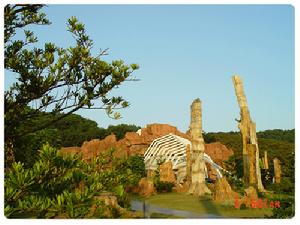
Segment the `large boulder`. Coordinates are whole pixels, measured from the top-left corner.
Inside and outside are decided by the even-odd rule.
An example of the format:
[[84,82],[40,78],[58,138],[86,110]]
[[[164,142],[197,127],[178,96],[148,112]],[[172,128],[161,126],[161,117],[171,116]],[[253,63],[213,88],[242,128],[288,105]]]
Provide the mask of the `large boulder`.
[[143,144],[143,142],[142,138],[138,133],[134,132],[128,132],[125,134],[125,138],[127,142],[127,143],[129,146],[134,145],[138,145]]
[[239,200],[239,204],[238,209],[243,203],[247,208],[251,208],[251,204],[254,200],[255,203],[258,199],[258,195],[257,192],[255,188],[251,186],[247,187],[249,188],[244,189],[244,193],[245,193],[243,197]]
[[160,174],[160,180],[161,182],[165,182],[176,183],[176,178],[174,172],[172,168],[172,162],[170,161],[166,162],[165,162],[159,166]]
[[150,169],[148,170],[147,171],[147,178],[149,179],[153,179],[153,178],[155,175],[155,170]]
[[224,165],[224,161],[228,160],[230,156],[232,156],[234,153],[232,149],[226,147],[226,146],[219,142],[212,142],[214,143],[205,144],[205,153],[209,155],[212,159],[214,162],[223,167]]
[[186,182],[182,184],[175,184],[174,188],[173,186],[173,191],[179,193],[187,193],[189,189],[189,184],[190,183]]
[[215,189],[213,194],[213,198],[215,202],[225,205],[234,205],[235,199],[237,199],[239,198],[238,193],[234,192],[225,177],[221,177],[223,178],[218,179],[216,183],[215,184]]
[[137,190],[139,194],[145,197],[147,197],[152,195],[156,193],[156,192],[153,181],[145,177],[141,179],[138,184],[138,190]]
[[249,187],[244,190],[245,194],[245,196],[249,198],[250,199],[258,200],[256,199],[258,199],[258,195],[256,189],[253,187],[251,186]]
[[107,153],[110,149],[115,147],[116,143],[116,139],[115,135],[110,135],[105,138],[106,139],[101,140],[97,139],[92,139],[94,140],[84,142],[82,146],[81,147],[81,151],[83,156],[83,160],[87,160],[87,161],[94,157],[98,156],[98,155]]

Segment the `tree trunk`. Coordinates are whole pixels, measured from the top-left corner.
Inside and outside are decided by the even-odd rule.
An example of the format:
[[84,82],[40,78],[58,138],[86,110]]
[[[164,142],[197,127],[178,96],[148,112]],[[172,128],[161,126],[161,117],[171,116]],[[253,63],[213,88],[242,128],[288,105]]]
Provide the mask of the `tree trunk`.
[[256,134],[256,127],[255,123],[251,120],[250,113],[248,109],[247,101],[244,92],[242,80],[239,76],[233,76],[232,78],[234,85],[237,98],[240,109],[240,119],[238,125],[239,129],[241,133],[243,146],[243,170],[244,168],[243,175],[244,181],[247,186],[251,185],[255,185],[260,191],[264,191],[264,188],[262,184],[261,177],[261,173],[259,163],[259,151]]

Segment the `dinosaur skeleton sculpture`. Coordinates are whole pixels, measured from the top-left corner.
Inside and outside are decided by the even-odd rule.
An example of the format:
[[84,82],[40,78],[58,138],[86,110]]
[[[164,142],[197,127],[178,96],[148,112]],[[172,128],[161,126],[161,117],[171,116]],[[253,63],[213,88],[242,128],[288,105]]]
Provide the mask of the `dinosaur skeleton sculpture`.
[[[144,159],[145,165],[147,170],[152,169],[150,170],[155,170],[159,164],[156,164],[160,161],[171,161],[172,163],[173,169],[175,172],[181,168],[185,168],[187,164],[186,161],[186,149],[189,144],[191,147],[191,142],[188,140],[179,136],[170,133],[170,134],[160,137],[154,140],[153,141],[144,154]],[[204,153],[204,161],[209,164],[214,168],[217,173],[218,179],[222,177],[221,171],[230,173],[224,169],[213,161],[210,156]],[[205,175],[208,179],[207,169],[205,167]],[[182,178],[176,181],[180,184]]]

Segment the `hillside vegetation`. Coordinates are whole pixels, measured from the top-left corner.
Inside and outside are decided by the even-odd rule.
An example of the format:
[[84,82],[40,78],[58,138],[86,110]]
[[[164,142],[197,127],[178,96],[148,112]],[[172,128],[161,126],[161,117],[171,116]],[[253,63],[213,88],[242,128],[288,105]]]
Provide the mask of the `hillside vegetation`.
[[[271,180],[265,181],[265,185],[269,187],[271,190],[275,190],[282,191],[290,193],[294,193],[294,188],[295,178],[294,174],[295,162],[295,130],[284,130],[277,129],[271,130],[261,131],[257,133],[259,149],[260,151],[260,157],[263,157],[265,151],[267,151],[269,164],[270,169],[269,170],[271,177],[273,174],[273,160],[276,156],[281,162],[282,170],[282,180],[281,185],[275,185],[271,183]],[[241,136],[239,132],[217,132],[215,133],[212,132],[208,133],[204,133],[204,138],[206,143],[218,141],[230,148],[234,151],[234,156],[230,160],[232,165],[234,164],[233,168],[232,168],[238,177],[242,177],[243,172],[242,161],[242,141]]]

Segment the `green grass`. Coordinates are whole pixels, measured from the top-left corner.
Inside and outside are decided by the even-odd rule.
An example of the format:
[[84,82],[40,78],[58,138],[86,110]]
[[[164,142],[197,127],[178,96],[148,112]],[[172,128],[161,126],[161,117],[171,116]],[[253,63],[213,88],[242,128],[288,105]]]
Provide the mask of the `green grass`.
[[[196,197],[191,195],[186,194],[174,193],[165,193],[163,194],[159,194],[152,196],[148,198],[144,198],[138,197],[137,199],[141,200],[144,199],[148,203],[167,208],[179,210],[183,210],[201,214],[205,215],[206,214],[211,214],[223,217],[230,218],[260,218],[265,216],[263,215],[268,215],[268,216],[272,215],[272,208],[260,209],[253,209],[249,208],[241,210],[235,208],[231,206],[223,206],[216,203],[210,200],[200,200]],[[135,196],[132,197],[135,198]]]
[[174,219],[178,219],[182,218],[182,217],[171,215],[159,213],[153,212],[155,213],[151,213],[150,218],[159,218]]

